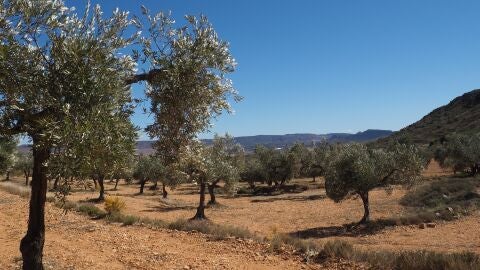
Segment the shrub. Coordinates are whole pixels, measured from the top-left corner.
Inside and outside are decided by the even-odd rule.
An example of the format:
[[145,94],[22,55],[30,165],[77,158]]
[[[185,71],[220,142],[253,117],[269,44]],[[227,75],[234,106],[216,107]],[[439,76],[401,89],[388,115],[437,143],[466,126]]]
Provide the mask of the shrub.
[[428,251],[407,251],[405,252],[396,253],[390,252],[377,252],[357,254],[357,258],[366,261],[373,266],[380,268],[388,268],[398,270],[408,270],[412,269],[421,270],[469,270],[480,269],[480,260],[479,256],[473,253],[466,252],[460,253],[443,253]]
[[119,212],[112,212],[112,213],[107,215],[106,217],[107,221],[112,222],[121,223],[126,226],[132,225],[140,221],[140,218],[136,216],[130,215],[124,215]]
[[438,218],[449,220],[453,219],[459,214],[468,214],[468,210],[480,208],[480,196],[476,191],[479,182],[475,179],[457,178],[448,178],[435,181],[429,182],[409,192],[401,199],[400,203],[403,205],[422,209],[422,212],[429,213],[432,217],[438,212]]
[[4,182],[0,183],[0,188],[11,194],[21,196],[19,197],[28,198],[30,195],[30,189],[29,187],[21,186],[11,182]]
[[343,258],[348,259],[352,258],[354,253],[354,249],[353,246],[349,243],[345,241],[341,240],[333,240],[335,241],[330,241],[326,243],[323,247],[322,254],[327,257],[339,258]]
[[179,219],[174,222],[170,223],[167,228],[172,230],[187,231],[195,231],[210,235],[214,237],[214,239],[218,240],[225,239],[229,237],[248,238],[253,238],[254,236],[251,232],[246,229],[227,225],[220,225],[212,223],[207,220],[191,220]]
[[108,214],[116,213],[120,213],[122,211],[126,208],[126,204],[124,200],[118,197],[107,197],[104,202],[105,208]]
[[106,215],[105,211],[104,211],[100,209],[94,205],[90,203],[85,203],[87,204],[82,204],[77,207],[77,210],[80,212],[92,217],[102,217]]
[[299,238],[290,236],[286,234],[274,233],[274,234],[270,241],[270,250],[276,252],[280,251],[282,246],[285,245],[289,245],[293,247],[298,251],[302,253],[307,253],[312,251],[316,251],[317,252],[321,250],[320,246],[311,241],[300,239]]

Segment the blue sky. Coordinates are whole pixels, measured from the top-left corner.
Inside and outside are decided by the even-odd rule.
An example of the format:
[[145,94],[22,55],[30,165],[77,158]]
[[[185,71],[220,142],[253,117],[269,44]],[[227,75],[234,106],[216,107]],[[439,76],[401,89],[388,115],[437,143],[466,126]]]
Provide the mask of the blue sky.
[[[229,132],[235,136],[265,134],[348,132],[356,132],[371,128],[397,130],[416,121],[435,108],[466,92],[480,87],[480,23],[478,19],[480,1],[414,0],[393,1],[322,0],[275,1],[271,0],[166,0],[120,1],[99,1],[106,13],[116,7],[139,14],[141,3],[152,11],[171,10],[178,23],[183,23],[182,15],[204,13],[214,25],[221,38],[230,42],[232,52],[238,63],[238,69],[231,77],[236,87],[244,98],[242,102],[234,105],[235,114],[222,116],[215,122],[211,134],[202,134],[201,137],[211,137],[213,133]],[[140,111],[132,118],[136,124],[143,128],[151,119]],[[134,96],[141,96],[143,89],[139,84],[134,87]]]

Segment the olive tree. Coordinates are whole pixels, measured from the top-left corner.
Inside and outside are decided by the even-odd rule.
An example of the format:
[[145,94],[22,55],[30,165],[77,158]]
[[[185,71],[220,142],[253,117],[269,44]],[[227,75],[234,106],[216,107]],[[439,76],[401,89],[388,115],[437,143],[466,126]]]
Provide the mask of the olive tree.
[[324,141],[314,146],[312,153],[312,157],[311,166],[309,167],[308,176],[312,177],[313,178],[313,182],[315,182],[316,178],[316,177],[323,176],[325,175],[329,161],[329,157],[328,155],[332,146],[330,145],[325,141]]
[[7,182],[9,180],[10,172],[17,162],[16,159],[16,147],[17,141],[15,138],[9,137],[0,137],[0,172],[1,174],[5,173],[6,174],[6,178]]
[[46,201],[48,162],[52,150],[61,140],[66,121],[81,125],[82,116],[92,108],[108,102],[112,96],[116,96],[129,81],[125,79],[133,75],[135,67],[130,59],[119,54],[121,50],[137,37],[126,37],[125,30],[131,23],[126,12],[115,11],[112,16],[105,18],[98,6],[92,9],[88,8],[81,16],[58,0],[22,1],[5,0],[0,3],[0,135],[27,134],[32,142],[33,159],[32,188],[30,203],[28,229],[20,248],[22,255],[24,269],[42,269],[42,259],[45,231],[44,207]]
[[470,175],[474,176],[480,172],[480,134],[469,135],[459,134],[452,134],[447,136],[446,136],[441,145],[435,150],[435,159],[439,162],[442,167],[448,167],[453,168],[454,172],[469,170]]
[[266,182],[270,186],[274,183],[276,187],[283,186],[286,182],[290,180],[294,177],[296,168],[300,168],[296,164],[296,158],[294,154],[288,150],[268,148],[262,145],[258,145],[255,149],[255,154],[262,165],[262,169]]
[[29,182],[29,177],[31,176],[33,167],[33,163],[31,151],[26,153],[18,153],[17,159],[15,164],[14,166],[15,170],[20,172],[24,174],[25,180],[25,185],[28,186]]
[[224,136],[220,136],[216,134],[214,137],[212,145],[208,147],[206,153],[207,172],[208,189],[210,196],[209,204],[216,204],[215,189],[222,180],[225,184],[225,189],[230,192],[234,192],[235,186],[240,178],[240,171],[243,165],[244,159],[244,151],[242,146],[234,141],[234,138],[228,134]]
[[[105,192],[104,181],[107,176],[115,174],[117,171],[129,166],[130,158],[135,152],[135,143],[137,138],[136,129],[129,120],[130,111],[120,111],[112,114],[108,113],[110,107],[107,112],[105,109],[100,109],[91,115],[95,120],[95,122],[100,121],[95,127],[87,125],[85,127],[82,138],[75,147],[78,151],[78,155],[84,155],[84,169],[96,178],[100,187],[98,201],[103,201]],[[94,123],[92,120],[88,123]]]
[[144,185],[145,187],[146,182],[150,180],[149,178],[150,176],[149,174],[151,166],[151,160],[149,156],[140,156],[136,163],[133,173],[133,178],[139,181],[140,187],[139,194],[143,194],[144,190]]
[[370,221],[369,196],[369,192],[375,188],[385,188],[388,192],[392,190],[393,185],[409,185],[419,177],[424,163],[415,146],[397,144],[390,149],[368,149],[364,144],[347,144],[334,147],[330,156],[331,162],[327,170],[325,178],[325,187],[327,196],[337,202],[341,201],[355,195],[361,196],[364,207],[364,214],[359,223],[364,223]]
[[195,146],[197,135],[210,129],[210,120],[225,111],[231,111],[228,99],[232,98],[236,101],[241,100],[230,80],[225,76],[234,71],[236,63],[229,51],[228,43],[220,39],[214,29],[205,16],[199,18],[192,16],[186,16],[187,25],[176,28],[174,22],[168,15],[161,13],[151,15],[145,7],[143,11],[150,25],[148,32],[149,36],[142,39],[144,61],[150,65],[150,69],[156,71],[154,78],[149,81],[149,88],[147,95],[151,102],[150,110],[154,117],[154,122],[145,129],[151,137],[158,139],[154,145],[158,156],[162,159],[167,169],[181,167],[175,164],[183,164],[182,155],[188,158],[189,162],[195,169],[190,171],[192,179],[196,178],[199,182],[201,194],[205,192],[205,171],[202,166],[196,166],[203,163],[203,150]]
[[245,156],[244,167],[243,165],[242,169],[240,173],[240,176],[242,180],[247,182],[252,189],[255,188],[255,182],[263,182],[266,180],[265,177],[262,164],[254,154],[250,154]]
[[312,167],[313,163],[313,154],[311,150],[306,147],[303,143],[296,143],[288,149],[288,153],[290,156],[291,161],[293,165],[293,174],[296,178],[310,176],[310,171]]

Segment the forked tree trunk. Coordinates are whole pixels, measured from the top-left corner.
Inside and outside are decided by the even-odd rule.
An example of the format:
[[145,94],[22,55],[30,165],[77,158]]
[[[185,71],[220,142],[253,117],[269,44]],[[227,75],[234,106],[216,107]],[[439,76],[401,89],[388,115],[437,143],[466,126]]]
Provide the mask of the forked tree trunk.
[[45,207],[47,188],[47,169],[46,164],[48,160],[50,153],[49,147],[39,145],[38,139],[33,138],[33,171],[31,185],[31,192],[29,210],[29,216],[27,233],[22,239],[20,245],[20,250],[22,254],[23,264],[23,269],[28,270],[42,270],[43,268],[42,262],[43,256],[43,250],[45,238],[45,220],[44,216],[45,212]]
[[168,192],[167,192],[165,183],[162,183],[162,190],[163,196],[162,194],[163,198],[167,198],[168,194]]
[[369,222],[370,220],[369,203],[369,199],[368,192],[360,192],[359,194],[362,200],[364,208],[364,215],[362,219],[360,220],[359,224],[363,224]]
[[197,220],[201,220],[206,219],[205,212],[205,194],[206,184],[204,180],[202,179],[200,182],[200,196],[199,205],[197,209],[197,211],[195,215],[192,219]]
[[104,186],[104,176],[102,175],[100,175],[98,179],[99,187],[100,185],[100,190],[99,194],[98,201],[104,201],[105,197],[104,199],[104,191],[105,193]]
[[216,199],[214,191],[215,191],[215,187],[216,187],[219,181],[214,181],[213,183],[209,184],[208,185],[208,190],[210,197],[210,202],[209,200],[208,204],[216,204]]

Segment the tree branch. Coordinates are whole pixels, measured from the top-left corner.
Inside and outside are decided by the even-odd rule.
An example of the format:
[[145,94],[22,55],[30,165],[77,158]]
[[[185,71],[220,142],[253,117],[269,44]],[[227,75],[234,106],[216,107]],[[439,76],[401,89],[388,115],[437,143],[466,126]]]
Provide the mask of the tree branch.
[[150,83],[152,82],[155,76],[159,74],[162,70],[163,69],[153,69],[146,73],[137,74],[125,80],[125,84],[128,85],[136,83],[143,81],[146,81]]

